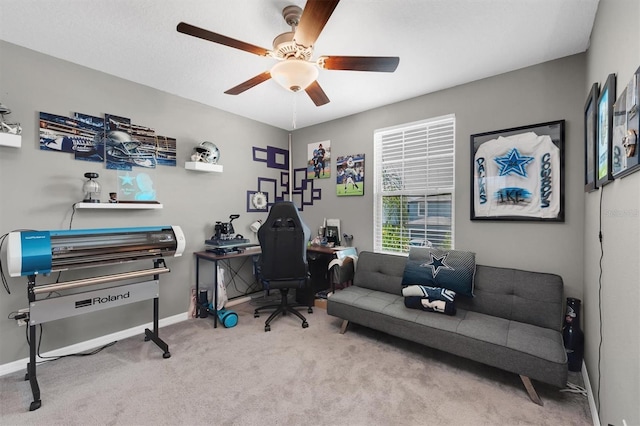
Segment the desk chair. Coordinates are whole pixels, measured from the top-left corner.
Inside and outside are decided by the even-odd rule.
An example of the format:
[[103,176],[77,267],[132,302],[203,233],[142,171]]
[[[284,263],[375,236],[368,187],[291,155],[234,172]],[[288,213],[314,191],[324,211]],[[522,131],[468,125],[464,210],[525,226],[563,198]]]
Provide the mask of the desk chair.
[[[281,303],[277,305],[270,305],[257,308],[254,313],[255,318],[259,317],[259,313],[264,310],[276,309],[265,322],[265,332],[270,330],[270,324],[274,318],[280,314],[285,315],[291,313],[302,319],[302,328],[307,328],[308,324],[305,317],[293,308],[301,305],[288,303],[288,291],[292,288],[303,291],[309,287],[309,281],[308,266],[306,256],[306,248],[310,233],[309,229],[301,220],[297,207],[291,202],[280,202],[273,205],[266,220],[259,229],[257,233],[261,249],[261,254],[257,267],[257,275],[265,290],[278,289],[281,294]],[[308,313],[313,313],[312,307],[308,305]]]

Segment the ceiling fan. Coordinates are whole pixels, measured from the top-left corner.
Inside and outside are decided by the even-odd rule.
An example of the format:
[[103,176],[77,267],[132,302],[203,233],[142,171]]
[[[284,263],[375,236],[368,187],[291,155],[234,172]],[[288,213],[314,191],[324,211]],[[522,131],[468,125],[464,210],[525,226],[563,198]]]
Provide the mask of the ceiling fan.
[[273,51],[216,33],[182,22],[177,25],[178,32],[262,56],[270,57],[280,60],[272,68],[226,91],[226,94],[237,95],[259,84],[272,78],[286,89],[293,92],[304,90],[318,107],[329,102],[329,99],[317,81],[318,69],[387,72],[395,72],[399,62],[399,57],[343,56],[320,56],[315,62],[311,61],[315,42],[338,4],[340,0],[307,0],[304,10],[294,5],[284,7],[282,14],[287,24],[291,26],[291,31],[278,35],[273,42]]

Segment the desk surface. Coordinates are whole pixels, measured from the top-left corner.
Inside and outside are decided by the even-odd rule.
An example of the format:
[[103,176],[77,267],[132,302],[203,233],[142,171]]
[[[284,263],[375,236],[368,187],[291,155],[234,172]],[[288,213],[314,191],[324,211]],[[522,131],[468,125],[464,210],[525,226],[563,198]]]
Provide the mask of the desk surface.
[[[234,252],[221,255],[213,252],[205,251],[194,252],[195,256],[202,259],[215,261],[228,259],[236,257],[242,257],[260,254],[261,250],[260,246],[249,246],[242,252]],[[338,251],[345,249],[349,247],[334,247],[332,248],[324,246],[317,246],[311,245],[307,247],[307,251],[318,252],[316,253],[332,254]]]
[[223,254],[217,254],[213,252],[205,251],[194,252],[194,254],[197,258],[214,261],[223,260],[229,259],[237,257],[243,257],[260,254],[261,250],[259,246],[251,246],[246,248],[243,252],[234,252]]
[[331,247],[314,245],[310,245],[307,247],[307,251],[319,252],[320,253],[332,254],[339,251],[344,250],[351,247],[340,246],[336,247]]

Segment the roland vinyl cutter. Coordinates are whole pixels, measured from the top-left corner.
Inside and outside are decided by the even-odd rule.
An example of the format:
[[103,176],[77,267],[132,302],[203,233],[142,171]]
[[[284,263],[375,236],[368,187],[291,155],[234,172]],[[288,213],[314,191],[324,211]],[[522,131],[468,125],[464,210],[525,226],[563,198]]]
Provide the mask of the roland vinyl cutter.
[[[36,326],[42,323],[146,300],[153,299],[153,331],[145,328],[145,341],[152,340],[163,352],[163,358],[170,358],[168,346],[158,335],[159,275],[171,271],[165,266],[164,257],[177,257],[182,255],[186,244],[183,232],[179,226],[158,226],[154,227],[114,228],[44,231],[18,231],[9,233],[6,253],[9,274],[13,277],[26,276],[29,307],[28,316],[30,356],[25,379],[30,381],[33,397],[30,410],[36,410],[41,406],[40,391],[36,376]],[[153,261],[153,268],[98,276],[48,284],[36,285],[36,277],[57,272],[101,266],[113,265],[144,260]],[[92,290],[87,288],[100,284],[113,283],[119,281],[127,281],[127,283],[109,287],[101,286]]]
[[47,274],[60,271],[133,261],[166,256],[181,256],[185,247],[185,239],[180,226],[159,226],[157,227],[115,228],[45,231],[23,231],[11,232],[8,236],[7,259],[9,273],[12,277]]

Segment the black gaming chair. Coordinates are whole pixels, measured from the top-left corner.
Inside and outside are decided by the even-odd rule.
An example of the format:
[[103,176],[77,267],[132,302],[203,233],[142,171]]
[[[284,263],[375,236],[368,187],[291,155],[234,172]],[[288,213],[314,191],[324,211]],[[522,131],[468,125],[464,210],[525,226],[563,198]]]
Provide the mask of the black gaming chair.
[[[301,305],[288,303],[288,292],[290,288],[306,291],[309,285],[309,277],[306,250],[310,233],[309,229],[301,220],[297,207],[291,202],[280,202],[273,205],[266,220],[259,229],[257,233],[262,253],[257,266],[257,275],[265,290],[278,289],[281,294],[281,303],[277,305],[270,305],[257,308],[254,313],[254,317],[259,317],[259,313],[264,310],[276,309],[265,322],[265,331],[270,331],[270,324],[273,319],[280,314],[286,315],[291,312],[302,320],[302,327],[307,329],[308,325],[305,317],[293,308]],[[313,313],[312,307],[308,305],[308,313]]]

